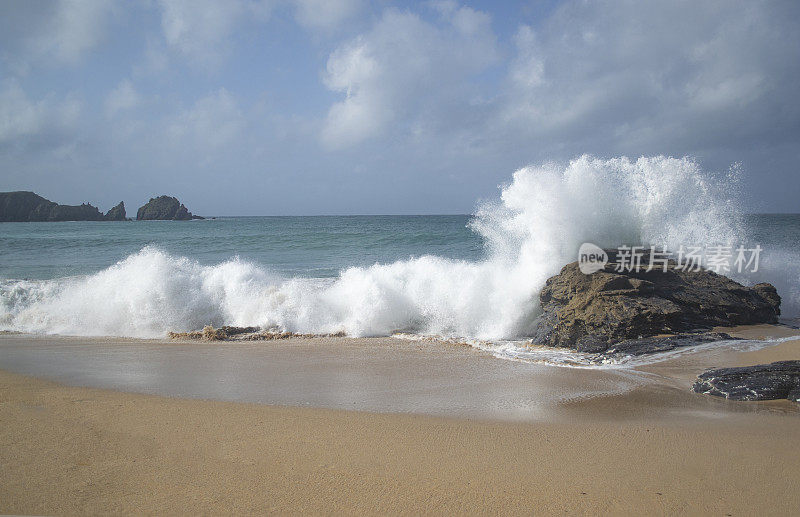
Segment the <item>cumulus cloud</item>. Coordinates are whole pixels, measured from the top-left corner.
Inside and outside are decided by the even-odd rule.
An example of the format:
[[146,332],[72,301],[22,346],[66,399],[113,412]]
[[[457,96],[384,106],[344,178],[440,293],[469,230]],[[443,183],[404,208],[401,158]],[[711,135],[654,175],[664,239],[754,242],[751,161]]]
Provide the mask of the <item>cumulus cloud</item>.
[[81,105],[79,101],[70,96],[57,100],[53,94],[39,100],[32,100],[16,81],[11,81],[2,85],[0,89],[0,145],[14,145],[20,147],[46,140],[56,140],[60,142],[65,138],[69,138],[69,134],[76,124],[81,113]]
[[222,148],[236,140],[242,133],[246,125],[246,119],[234,97],[224,87],[200,99],[189,109],[181,112],[169,126],[169,133],[173,140],[185,142],[202,150],[210,151]]
[[105,109],[107,116],[114,116],[117,112],[131,109],[137,106],[141,102],[141,97],[134,87],[130,80],[126,79],[121,82],[107,96],[105,100]]
[[[249,183],[282,181],[285,192],[304,192],[303,197],[286,197],[280,210],[348,212],[355,206],[371,211],[466,211],[517,168],[531,162],[566,160],[578,155],[693,155],[708,169],[725,171],[732,162],[743,162],[744,184],[772,209],[792,210],[800,180],[796,170],[800,121],[800,2],[757,0],[653,1],[645,0],[558,0],[532,16],[522,1],[499,9],[485,2],[485,12],[451,0],[409,4],[298,0],[154,0],[138,3],[95,0],[15,0],[4,2],[0,19],[0,168],[17,176],[20,189],[56,185],[65,189],[106,185],[119,189],[128,177],[182,183],[226,170]],[[245,210],[264,212],[256,202]]]
[[[409,144],[420,134],[443,151],[457,144],[462,150],[478,142],[487,153],[514,154],[520,160],[563,159],[588,151],[604,155],[670,153],[715,158],[742,147],[783,145],[797,137],[800,104],[794,101],[800,82],[800,3],[754,1],[662,2],[620,0],[564,1],[534,26],[522,23],[511,35],[511,52],[499,67],[497,46],[488,15],[447,0],[430,4],[439,16],[438,21],[410,12],[388,9],[371,29],[336,49],[329,56],[324,77],[325,86],[345,97],[330,106],[321,135],[327,148],[342,148],[373,140],[403,136]],[[491,86],[481,94],[477,79],[490,77]]]
[[295,16],[298,22],[305,27],[312,28],[331,29],[336,27],[354,16],[363,8],[364,0],[295,0]]
[[83,53],[97,45],[105,35],[105,25],[114,3],[110,0],[60,0],[57,4],[55,16],[50,20],[49,25],[39,43],[41,53],[51,53],[64,62],[76,62]]
[[351,146],[380,134],[391,124],[402,121],[416,127],[423,123],[424,115],[441,109],[450,103],[469,100],[469,80],[497,60],[496,43],[488,15],[467,7],[440,9],[441,18],[438,24],[424,20],[418,14],[391,9],[387,10],[371,30],[335,50],[328,59],[324,81],[328,89],[345,94],[345,99],[331,106],[322,133],[323,143],[332,148]]
[[778,126],[784,125],[784,135],[800,116],[800,105],[787,102],[800,85],[798,67],[789,63],[800,63],[800,37],[797,4],[774,2],[667,2],[601,1],[597,2],[566,2],[538,29],[522,25],[515,37],[517,55],[509,70],[509,87],[497,124],[530,137],[571,142],[612,152],[661,152],[671,146],[683,152],[695,152],[709,146],[726,145],[744,138],[774,140]]
[[52,2],[30,1],[5,2],[3,6],[3,13],[0,17],[0,42],[5,49],[2,57],[19,72],[27,73],[32,61],[41,61],[62,64],[75,64],[90,50],[97,46],[106,37],[108,20],[116,7],[112,0],[58,0]]
[[227,0],[223,2],[215,0],[160,0],[159,4],[162,12],[162,28],[165,40],[169,46],[180,54],[189,59],[191,63],[200,68],[209,68],[217,66],[229,49],[229,37],[237,25],[250,18],[264,20],[269,18],[272,5],[268,0]]

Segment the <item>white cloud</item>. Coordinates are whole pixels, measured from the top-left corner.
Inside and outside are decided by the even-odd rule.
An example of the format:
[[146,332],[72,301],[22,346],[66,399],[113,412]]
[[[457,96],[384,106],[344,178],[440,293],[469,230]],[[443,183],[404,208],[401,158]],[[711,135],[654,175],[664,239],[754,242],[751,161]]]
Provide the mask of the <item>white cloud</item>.
[[[389,9],[356,3],[273,0],[279,15],[268,25],[263,23],[270,4],[245,0],[120,3],[20,0],[3,3],[0,21],[0,155],[4,171],[15,171],[22,185],[34,171],[65,170],[61,186],[103,184],[84,180],[90,174],[119,184],[147,169],[152,180],[197,178],[198,164],[254,179],[284,175],[286,186],[311,185],[332,200],[329,189],[340,189],[343,200],[376,199],[374,211],[400,206],[400,197],[417,209],[468,207],[474,198],[485,195],[513,169],[529,162],[566,159],[587,152],[600,155],[693,154],[710,169],[721,170],[739,160],[751,176],[770,175],[771,181],[752,180],[752,186],[782,198],[782,210],[793,205],[800,124],[800,2],[749,0],[704,1],[562,0],[532,16],[520,5],[498,9],[506,16],[493,24],[487,14],[451,1],[417,3]],[[240,58],[220,76],[200,78],[183,64],[212,71],[235,51],[255,55],[260,47],[263,58],[242,66]],[[514,11],[530,25],[511,27]],[[322,51],[327,59],[318,85],[319,56]],[[297,211],[317,206],[297,198]],[[332,34],[344,38],[323,51]],[[99,52],[114,27],[113,44]],[[307,26],[311,42],[300,42]],[[393,198],[399,204],[380,206]]]
[[0,92],[0,142],[6,142],[21,137],[37,133],[43,124],[46,110],[43,102],[34,103],[29,100],[22,89],[17,85],[12,83]]
[[265,20],[270,16],[271,2],[263,0],[258,1],[252,0],[159,0],[162,13],[162,28],[165,39],[169,46],[188,59],[198,68],[212,68],[217,66],[229,49],[229,37],[237,25],[251,18]]
[[379,132],[394,116],[391,94],[381,86],[384,73],[382,66],[363,39],[359,39],[335,51],[328,60],[326,84],[332,90],[346,93],[346,99],[333,105],[328,113],[327,122],[323,130],[323,140],[332,147],[351,145]]
[[241,136],[246,126],[246,119],[238,105],[236,100],[224,87],[219,90],[198,100],[192,108],[181,113],[169,126],[169,133],[173,140],[181,140],[190,139],[189,143],[202,150],[212,150],[223,148],[237,139]]
[[140,103],[141,97],[128,79],[125,79],[113,90],[107,96],[105,100],[105,113],[110,117],[116,114],[117,112],[134,108]]
[[97,45],[105,35],[106,22],[115,4],[110,0],[59,0],[56,15],[51,22],[51,29],[42,40],[43,46],[42,52],[52,52],[63,62],[75,62],[88,50]]
[[19,74],[27,74],[34,62],[47,62],[61,64],[74,64],[81,60],[85,54],[103,41],[107,33],[107,26],[112,14],[117,7],[112,0],[58,0],[50,2],[12,2],[4,4],[0,25],[0,55]]
[[302,25],[311,28],[331,29],[338,26],[343,22],[355,16],[362,8],[364,4],[364,0],[295,0],[295,16],[298,22]]
[[414,132],[425,122],[421,118],[469,95],[469,79],[497,60],[496,44],[488,15],[465,7],[440,10],[443,18],[439,24],[429,23],[413,13],[389,9],[369,32],[338,48],[330,55],[324,80],[329,89],[346,94],[345,99],[331,106],[322,133],[323,143],[332,148],[353,145],[380,134],[391,124],[400,120],[409,120]]
[[66,133],[76,125],[81,111],[81,103],[70,96],[59,100],[49,96],[37,101],[31,100],[18,83],[12,81],[4,84],[0,92],[0,144],[23,145],[34,140],[48,140]]
[[165,43],[161,40],[153,37],[148,37],[146,40],[144,55],[141,61],[132,67],[132,76],[137,77],[159,74],[163,74],[169,68],[169,58]]
[[576,152],[584,152],[588,146],[606,153],[630,152],[634,153],[665,152],[672,146],[679,152],[692,152],[746,135],[759,139],[773,132],[773,123],[764,115],[783,112],[782,121],[796,120],[800,112],[797,103],[784,104],[798,84],[798,68],[787,64],[800,62],[800,44],[796,18],[783,11],[792,10],[787,4],[743,1],[671,2],[565,2],[537,31],[523,25],[516,35],[517,56],[509,70],[509,88],[496,125],[532,138],[571,143]]
[[[342,148],[380,139],[385,145],[402,137],[405,145],[426,141],[427,149],[454,154],[468,150],[519,156],[518,160],[565,158],[587,151],[604,155],[666,153],[722,156],[724,150],[752,144],[781,145],[794,137],[800,115],[800,104],[793,102],[800,79],[800,30],[797,6],[779,3],[738,1],[679,2],[565,1],[535,27],[521,25],[512,37],[512,54],[505,62],[505,82],[495,79],[502,71],[495,68],[473,80],[497,61],[497,51],[487,15],[448,0],[430,3],[441,20],[432,22],[415,13],[388,9],[371,29],[330,53],[324,80],[327,87],[345,96],[330,107],[320,135],[328,148]],[[488,89],[478,86],[488,78]]]

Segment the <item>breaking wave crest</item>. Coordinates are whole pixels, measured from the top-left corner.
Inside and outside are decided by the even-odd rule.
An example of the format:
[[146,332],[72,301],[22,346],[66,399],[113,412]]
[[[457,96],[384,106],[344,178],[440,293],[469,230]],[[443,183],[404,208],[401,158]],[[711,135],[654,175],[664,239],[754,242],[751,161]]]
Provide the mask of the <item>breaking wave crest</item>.
[[538,293],[547,278],[557,273],[565,263],[575,260],[578,247],[583,241],[614,247],[624,243],[662,244],[673,250],[685,243],[723,244],[747,240],[734,189],[735,178],[710,179],[692,159],[659,157],[600,159],[582,155],[565,166],[552,163],[516,170],[510,183],[502,187],[500,199],[480,207],[470,225],[483,239],[487,249],[486,260],[471,262],[428,256],[363,268],[345,269],[335,279],[283,278],[265,268],[236,258],[209,267],[149,246],[97,274],[43,281],[3,280],[0,284],[0,328],[19,331],[79,335],[107,335],[161,338],[168,330],[183,331],[214,325],[277,327],[284,331],[307,333],[345,333],[352,336],[387,335],[396,331],[480,339],[512,338],[528,335],[538,311]]

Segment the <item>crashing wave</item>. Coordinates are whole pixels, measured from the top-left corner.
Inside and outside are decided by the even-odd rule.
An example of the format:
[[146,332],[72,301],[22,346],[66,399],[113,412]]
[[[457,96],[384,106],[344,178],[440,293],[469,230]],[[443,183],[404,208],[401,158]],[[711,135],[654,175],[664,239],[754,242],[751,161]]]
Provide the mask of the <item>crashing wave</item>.
[[[192,331],[208,325],[272,328],[291,333],[363,336],[388,335],[398,330],[425,335],[452,336],[488,340],[528,336],[539,310],[537,295],[547,279],[576,258],[577,249],[584,241],[611,248],[624,243],[652,244],[674,249],[685,243],[726,244],[748,239],[730,181],[715,181],[704,175],[695,160],[658,157],[599,159],[583,155],[564,166],[553,163],[519,169],[503,188],[498,201],[481,206],[469,226],[483,238],[487,251],[484,261],[470,262],[432,256],[343,270],[336,279],[283,278],[263,267],[236,258],[208,267],[188,258],[173,256],[149,246],[104,270],[88,276],[41,281],[4,280],[0,284],[0,329],[74,335],[106,335],[161,338],[169,331]],[[775,283],[784,299],[784,313],[797,303],[797,273],[787,283],[785,271],[766,257],[763,279]]]

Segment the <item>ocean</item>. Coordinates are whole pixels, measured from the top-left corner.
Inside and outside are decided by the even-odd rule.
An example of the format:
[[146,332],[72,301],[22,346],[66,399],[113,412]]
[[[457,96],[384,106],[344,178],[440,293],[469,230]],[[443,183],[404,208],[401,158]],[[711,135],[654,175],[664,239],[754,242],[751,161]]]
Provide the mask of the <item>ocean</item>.
[[224,217],[193,221],[0,223],[0,330],[86,336],[163,337],[169,331],[195,330],[207,325],[259,326],[301,333],[345,333],[351,336],[377,336],[397,333],[500,342],[525,338],[538,314],[537,294],[543,283],[566,263],[576,260],[579,244],[590,242],[606,247],[637,243],[662,245],[674,250],[683,245],[723,243],[763,248],[757,272],[725,273],[746,284],[769,280],[783,298],[783,317],[793,321],[800,312],[800,214],[745,214],[739,210],[732,178],[713,178],[688,159],[655,158],[600,160],[585,157],[566,166],[548,165],[520,169],[499,190],[497,200],[480,205],[473,215],[264,217]]
[[96,273],[146,248],[160,250],[174,257],[187,257],[205,266],[212,266],[234,258],[261,266],[283,277],[332,278],[348,267],[365,267],[378,263],[389,263],[427,254],[470,261],[480,260],[484,253],[480,237],[467,228],[470,215],[435,216],[320,216],[298,217],[219,217],[214,219],[183,221],[80,222],[48,223],[0,223],[0,241],[3,259],[0,265],[0,278],[46,280]]

